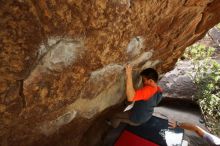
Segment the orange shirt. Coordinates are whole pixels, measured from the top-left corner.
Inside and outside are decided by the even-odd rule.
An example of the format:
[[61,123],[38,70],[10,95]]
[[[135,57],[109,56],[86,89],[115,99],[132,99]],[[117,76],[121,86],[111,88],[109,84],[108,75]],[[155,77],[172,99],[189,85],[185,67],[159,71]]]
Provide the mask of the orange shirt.
[[146,86],[142,88],[135,91],[135,95],[132,100],[132,101],[147,100],[151,98],[154,94],[158,92],[162,92],[161,88],[159,86],[155,87],[151,86]]

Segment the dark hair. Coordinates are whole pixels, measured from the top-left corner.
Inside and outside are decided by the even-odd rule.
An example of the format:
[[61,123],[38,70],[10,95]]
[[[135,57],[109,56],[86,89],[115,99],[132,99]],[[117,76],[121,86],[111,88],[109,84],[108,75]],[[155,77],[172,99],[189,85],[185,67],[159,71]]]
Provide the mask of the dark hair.
[[152,68],[146,68],[148,69],[144,69],[140,74],[142,76],[148,78],[146,79],[151,79],[155,81],[156,83],[158,80],[158,74],[156,70]]

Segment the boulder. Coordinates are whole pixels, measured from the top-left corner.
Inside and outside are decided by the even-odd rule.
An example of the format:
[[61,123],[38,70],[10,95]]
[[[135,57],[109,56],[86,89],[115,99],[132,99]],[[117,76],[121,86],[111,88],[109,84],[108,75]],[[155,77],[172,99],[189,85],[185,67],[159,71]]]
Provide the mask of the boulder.
[[[77,146],[83,138],[85,139],[84,135],[91,125],[102,112],[120,103],[125,99],[124,90],[124,66],[128,63],[132,64],[135,69],[134,78],[135,84],[139,83],[138,74],[142,69],[149,67],[156,67],[161,74],[172,69],[177,60],[182,54],[185,48],[204,36],[208,30],[220,21],[220,15],[219,11],[220,5],[220,0],[159,0],[137,1],[129,0],[61,0],[30,0],[8,0],[6,1],[0,1],[0,132],[0,139],[1,145],[7,146],[32,145],[41,145],[48,144],[56,138],[59,137],[63,138],[70,137],[67,133],[71,131],[71,145]],[[54,145],[62,145],[58,140]]]

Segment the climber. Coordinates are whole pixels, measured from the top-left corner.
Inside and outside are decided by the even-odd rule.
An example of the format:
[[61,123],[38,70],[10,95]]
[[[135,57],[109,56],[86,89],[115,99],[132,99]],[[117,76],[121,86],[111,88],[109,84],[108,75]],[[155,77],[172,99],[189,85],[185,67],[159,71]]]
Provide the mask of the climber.
[[154,107],[158,105],[162,98],[162,92],[161,88],[157,85],[158,78],[158,74],[157,71],[151,68],[148,68],[144,70],[139,74],[142,78],[143,87],[135,91],[133,84],[132,77],[132,66],[127,64],[125,74],[126,72],[126,90],[127,100],[130,102],[135,102],[133,108],[129,111],[120,113],[115,115],[112,119],[108,121],[108,124],[111,124],[115,129],[121,123],[126,123],[130,125],[137,126],[142,124],[146,122],[151,118],[153,113]]
[[220,138],[217,137],[204,130],[198,126],[190,123],[181,123],[172,119],[171,120],[170,118],[168,123],[170,127],[171,125],[171,128],[175,128],[178,127],[188,130],[193,131],[198,135],[208,142],[211,146],[220,146]]

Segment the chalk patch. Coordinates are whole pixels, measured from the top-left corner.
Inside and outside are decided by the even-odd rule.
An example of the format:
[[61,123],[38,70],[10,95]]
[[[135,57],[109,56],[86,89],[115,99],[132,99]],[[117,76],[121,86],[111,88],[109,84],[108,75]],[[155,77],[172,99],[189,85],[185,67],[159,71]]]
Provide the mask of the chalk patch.
[[86,98],[81,98],[77,99],[74,103],[67,107],[67,110],[76,110],[78,114],[79,115],[85,118],[90,119],[96,115],[96,114],[101,112],[107,108],[112,106],[118,103],[123,100],[123,98],[125,95],[124,90],[125,92],[124,80],[125,82],[124,76],[122,76],[115,81],[113,81],[112,86],[109,87],[105,90],[104,90],[90,99]]
[[144,47],[143,44],[144,40],[141,36],[137,36],[137,37],[132,38],[128,45],[127,49],[126,49],[128,54],[132,57],[139,55],[141,53],[141,49]]
[[127,5],[127,7],[130,7],[130,3],[131,5],[130,1],[132,0],[110,0],[114,3],[116,3],[122,5]]
[[47,40],[47,42],[48,46],[42,45],[41,44],[38,54],[40,59],[42,57],[41,63],[42,61],[42,67],[47,70],[56,71],[62,71],[62,69],[70,65],[80,57],[84,51],[84,44],[82,40],[77,40],[66,38],[64,38],[60,39],[59,37],[55,37]]
[[63,68],[68,66],[72,64],[77,58],[81,50],[77,50],[80,48],[82,48],[82,44],[80,42],[66,41],[62,41],[54,47],[54,49],[47,54],[44,59],[44,66],[50,69],[51,70],[56,70],[63,69]]
[[86,83],[81,92],[79,97],[82,98],[90,98],[90,99],[95,97],[99,95],[103,90],[107,89],[113,85],[119,77],[122,72],[124,68],[123,66],[116,64],[110,64],[98,70],[92,72],[89,79]]
[[152,64],[153,68],[154,67],[160,63],[162,62],[159,60],[155,60]]
[[[51,46],[62,40],[62,38],[58,37],[52,37],[48,39],[47,42],[49,46]],[[65,38],[67,40],[71,41],[71,39]]]
[[141,70],[148,69],[146,68],[154,67],[161,62],[158,60],[154,60],[156,61],[147,61],[141,68]]
[[51,47],[57,43],[61,40],[63,39],[59,37],[51,37],[50,39],[49,37],[46,43],[48,43],[46,45],[43,43],[41,44],[39,49],[38,52],[38,58],[39,60],[41,56],[42,58],[43,54],[44,56],[45,54],[50,48]]
[[38,51],[38,59],[40,59],[47,51],[47,47],[43,44],[44,45],[40,45],[40,47]]
[[148,51],[150,52],[145,52],[140,56],[136,59],[131,61],[130,63],[132,66],[136,66],[140,64],[140,63],[144,63],[145,62],[151,58],[153,54],[153,51]]
[[60,127],[69,123],[74,119],[77,113],[75,110],[71,110],[73,111],[70,111],[59,117],[55,120],[47,122],[46,121],[43,125],[42,124],[39,128],[42,133],[47,136],[51,135],[52,134],[57,131]]
[[116,64],[112,64],[108,65],[104,67],[101,69],[95,71],[91,73],[91,78],[93,79],[94,78],[101,77],[106,75],[111,74],[114,72],[118,72],[122,71],[124,67],[120,65]]
[[141,70],[143,70],[152,66],[152,61],[147,61],[141,68]]
[[25,86],[27,86],[31,84],[37,80],[39,80],[39,75],[40,77],[42,73],[51,73],[62,72],[64,68],[65,68],[73,64],[76,60],[81,59],[85,51],[84,47],[84,43],[82,39],[78,38],[75,39],[67,38],[52,37],[47,40],[48,41],[47,45],[42,44],[39,49],[38,52],[38,63],[34,69],[32,71],[29,78],[25,80]]

